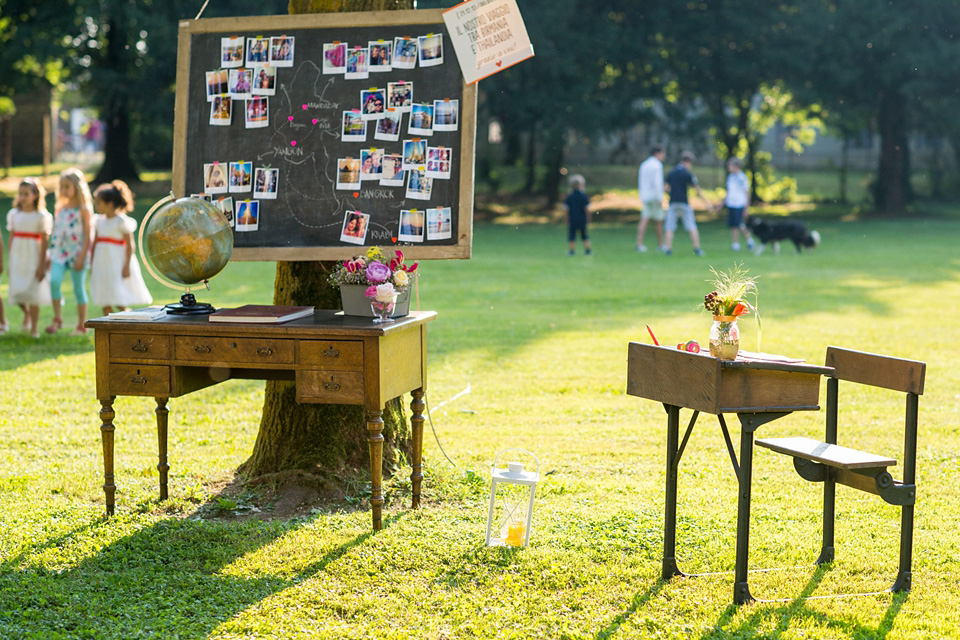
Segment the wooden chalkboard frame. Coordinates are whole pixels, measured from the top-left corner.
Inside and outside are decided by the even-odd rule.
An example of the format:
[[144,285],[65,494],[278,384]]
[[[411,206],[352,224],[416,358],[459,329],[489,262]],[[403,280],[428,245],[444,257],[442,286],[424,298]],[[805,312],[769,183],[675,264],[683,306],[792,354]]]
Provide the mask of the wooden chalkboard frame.
[[[196,109],[198,96],[190,93],[206,89],[190,81],[192,71],[194,79],[201,62],[191,59],[193,37],[204,35],[239,36],[272,35],[314,29],[331,30],[370,27],[410,27],[410,35],[444,34],[444,64],[456,67],[458,75],[460,110],[458,126],[459,155],[447,187],[455,191],[455,205],[453,235],[445,244],[409,243],[368,239],[362,246],[335,242],[305,246],[235,246],[231,259],[243,261],[300,261],[341,260],[361,253],[365,246],[403,246],[404,254],[414,259],[465,259],[470,257],[472,248],[476,117],[476,84],[465,85],[442,16],[442,10],[401,11],[307,14],[186,20],[179,23],[172,182],[173,193],[178,197],[189,195],[187,175],[188,153],[197,153],[188,140],[191,125],[198,126],[196,119],[208,120],[209,112],[203,109]],[[295,49],[295,56],[315,56],[317,65],[321,64],[320,52]],[[204,60],[203,68],[215,66]],[[407,207],[416,208],[418,203],[412,202]]]

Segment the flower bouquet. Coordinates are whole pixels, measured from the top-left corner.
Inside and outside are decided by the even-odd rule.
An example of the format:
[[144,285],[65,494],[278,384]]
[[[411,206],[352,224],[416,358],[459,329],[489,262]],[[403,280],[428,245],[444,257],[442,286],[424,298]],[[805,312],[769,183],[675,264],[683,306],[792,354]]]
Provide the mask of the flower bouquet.
[[405,264],[403,252],[397,249],[391,257],[378,247],[370,247],[365,254],[346,260],[337,266],[327,279],[331,284],[340,288],[344,311],[348,315],[394,317],[406,315],[409,311],[409,289],[417,274],[418,263]]
[[[739,329],[737,323],[739,317],[753,311],[756,315],[758,328],[760,323],[759,313],[756,306],[757,289],[755,279],[747,276],[747,271],[740,265],[735,265],[730,272],[717,271],[711,268],[714,278],[712,282],[714,289],[704,297],[704,307],[713,314],[713,324],[710,331],[709,348],[712,356],[726,360],[734,360],[739,350]],[[754,302],[750,302],[746,297],[752,294]]]

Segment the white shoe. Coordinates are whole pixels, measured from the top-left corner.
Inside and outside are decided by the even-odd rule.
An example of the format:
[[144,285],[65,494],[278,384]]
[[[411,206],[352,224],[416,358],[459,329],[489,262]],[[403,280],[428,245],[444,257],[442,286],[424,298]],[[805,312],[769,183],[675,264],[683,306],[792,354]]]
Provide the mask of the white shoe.
[[643,252],[647,252],[647,247],[644,245],[637,245],[636,247],[636,251],[643,253]]
[[741,247],[739,243],[733,243],[732,246],[732,250],[736,252],[736,251],[740,251]]

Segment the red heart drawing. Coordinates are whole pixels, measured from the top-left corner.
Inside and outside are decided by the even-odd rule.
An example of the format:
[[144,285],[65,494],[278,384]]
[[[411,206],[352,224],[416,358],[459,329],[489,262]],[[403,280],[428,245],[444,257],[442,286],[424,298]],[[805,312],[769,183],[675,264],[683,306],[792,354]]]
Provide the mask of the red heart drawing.
[[359,193],[358,192],[354,192],[353,195],[355,198],[358,197]]
[[502,65],[502,61],[497,61],[496,64],[497,67],[500,67]]
[[397,241],[397,237],[393,237],[392,240],[395,244]]
[[297,141],[296,140],[292,140],[290,144],[292,145],[290,146],[295,146],[297,145]]

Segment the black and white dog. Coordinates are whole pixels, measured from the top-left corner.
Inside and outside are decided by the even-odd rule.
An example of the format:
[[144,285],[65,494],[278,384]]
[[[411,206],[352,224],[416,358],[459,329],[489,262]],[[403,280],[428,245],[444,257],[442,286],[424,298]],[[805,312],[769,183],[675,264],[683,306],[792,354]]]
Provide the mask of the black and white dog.
[[818,245],[820,241],[820,234],[816,231],[807,231],[806,225],[802,221],[794,219],[777,219],[770,221],[751,215],[745,224],[758,241],[755,251],[756,255],[760,255],[768,243],[773,245],[775,254],[779,254],[780,242],[788,240],[793,242],[799,254],[805,246],[808,250]]

